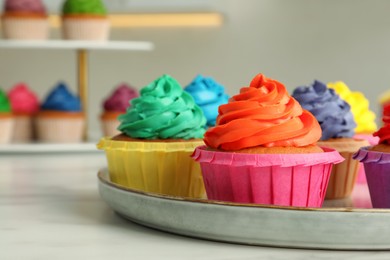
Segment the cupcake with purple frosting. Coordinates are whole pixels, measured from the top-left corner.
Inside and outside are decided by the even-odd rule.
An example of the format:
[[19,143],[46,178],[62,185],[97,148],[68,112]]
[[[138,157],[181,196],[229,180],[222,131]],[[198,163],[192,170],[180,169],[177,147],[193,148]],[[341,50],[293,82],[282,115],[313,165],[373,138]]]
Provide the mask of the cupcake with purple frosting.
[[72,94],[68,88],[64,83],[59,83],[48,95],[41,106],[41,109],[37,116],[36,121],[37,132],[38,140],[42,142],[59,143],[74,143],[83,141],[83,136],[85,124],[85,117],[82,111],[80,98],[77,96]]
[[103,108],[104,110],[100,117],[102,129],[104,136],[112,136],[116,135],[120,133],[117,129],[120,124],[119,119],[118,121],[118,116],[126,112],[126,110],[130,105],[130,101],[135,98],[139,96],[138,90],[132,87],[125,83],[121,83],[103,103]]
[[219,106],[228,102],[229,96],[225,92],[224,87],[215,81],[210,77],[203,77],[202,75],[198,75],[184,90],[190,94],[194,98],[195,102],[202,110],[207,120],[207,127],[215,126],[218,113],[218,108]]
[[349,104],[340,98],[333,89],[328,88],[325,84],[319,81],[314,81],[313,85],[299,87],[294,90],[293,96],[301,105],[305,109],[311,112],[317,118],[322,130],[322,136],[318,145],[335,149],[344,157],[345,161],[333,167],[326,195],[326,199],[336,199],[348,197],[352,192],[356,180],[358,168],[358,161],[352,160],[352,155],[362,147],[368,145],[368,141],[355,139],[353,137],[355,133],[354,130],[356,126]]

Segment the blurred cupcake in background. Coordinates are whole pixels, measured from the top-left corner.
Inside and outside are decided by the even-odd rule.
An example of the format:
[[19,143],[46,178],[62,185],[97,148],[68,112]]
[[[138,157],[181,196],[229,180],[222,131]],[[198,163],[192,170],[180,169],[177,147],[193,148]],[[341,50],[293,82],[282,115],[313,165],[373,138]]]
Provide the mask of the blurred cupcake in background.
[[338,151],[344,157],[345,161],[333,167],[326,195],[326,199],[338,199],[347,197],[351,194],[355,184],[358,170],[358,161],[352,160],[352,155],[362,147],[369,144],[366,140],[354,139],[353,137],[355,133],[356,124],[349,105],[336,94],[334,89],[329,88],[323,83],[316,80],[312,85],[299,87],[294,90],[293,97],[301,104],[303,108],[308,110],[317,118],[322,130],[322,136],[318,144],[319,146],[332,148]]
[[202,75],[198,75],[184,90],[188,92],[194,99],[196,104],[201,108],[207,120],[207,127],[215,126],[218,113],[218,108],[219,106],[228,102],[229,96],[225,92],[224,87],[215,81],[210,77],[203,77]]
[[[372,135],[377,129],[377,125],[375,121],[376,117],[375,113],[369,109],[369,102],[362,92],[352,92],[349,88],[344,82],[338,81],[339,82],[328,83],[328,87],[334,89],[338,95],[350,105],[353,116],[356,123],[355,134],[354,138],[359,139],[364,139],[368,141],[370,145],[374,145],[378,144],[379,137]],[[364,171],[364,167],[360,165],[357,181],[359,183],[365,183],[366,181]]]
[[106,8],[101,0],[66,0],[63,5],[62,12],[62,20],[63,38],[71,40],[89,40],[104,41],[109,38],[109,32],[110,24],[107,15]]
[[104,110],[100,117],[101,121],[102,129],[104,136],[112,136],[116,135],[120,133],[117,129],[120,124],[119,119],[118,121],[118,116],[126,112],[126,110],[130,105],[130,101],[135,98],[139,96],[138,90],[132,87],[125,83],[119,85],[103,103],[103,108]]
[[13,115],[12,115],[10,102],[6,94],[3,90],[0,89],[0,144],[3,144],[8,143],[11,141],[13,129],[14,127],[14,122]]
[[44,40],[48,38],[49,30],[49,26],[47,17],[46,10],[41,0],[4,0],[4,11],[2,17],[2,25],[4,38],[8,39],[21,40]]
[[13,114],[14,114],[15,124],[13,133],[12,142],[21,143],[31,142],[35,139],[34,126],[34,118],[39,110],[39,102],[38,98],[34,92],[24,83],[18,83],[8,92],[8,96],[10,100]]
[[85,116],[81,109],[81,102],[79,98],[71,93],[64,83],[59,83],[49,94],[41,106],[41,109],[36,118],[36,124],[38,140],[42,142],[61,143],[72,143],[81,142],[83,138],[83,134],[85,126]]

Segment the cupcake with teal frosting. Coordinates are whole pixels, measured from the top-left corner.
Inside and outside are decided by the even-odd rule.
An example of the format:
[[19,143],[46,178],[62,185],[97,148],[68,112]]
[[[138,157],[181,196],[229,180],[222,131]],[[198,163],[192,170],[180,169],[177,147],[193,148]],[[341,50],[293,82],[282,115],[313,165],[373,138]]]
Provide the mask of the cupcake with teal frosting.
[[46,97],[36,118],[36,124],[38,140],[42,142],[59,143],[75,143],[82,142],[85,125],[85,117],[81,107],[81,102],[79,97],[71,93],[67,86],[63,83],[59,83]]
[[352,159],[353,154],[362,147],[368,145],[367,140],[354,139],[356,124],[349,104],[344,101],[336,93],[334,89],[329,88],[323,83],[317,80],[309,86],[302,86],[295,89],[292,96],[300,103],[303,108],[309,111],[315,116],[321,127],[322,131],[322,136],[318,144],[319,146],[332,148],[338,151],[345,160],[341,163],[333,166],[326,195],[326,199],[339,199],[347,197],[351,194],[356,181],[358,169],[358,161]]
[[66,0],[62,8],[63,38],[71,40],[91,40],[104,41],[108,39],[109,35],[110,24],[108,18],[106,8],[101,0]]
[[12,114],[10,101],[6,94],[3,90],[0,89],[0,144],[3,144],[11,142],[13,130],[14,124],[14,118]]
[[98,144],[98,148],[106,152],[111,181],[130,188],[147,192],[184,197],[199,198],[204,196],[204,186],[199,164],[193,161],[190,156],[197,146],[203,145],[202,139],[205,132],[206,119],[200,107],[195,104],[194,100],[180,85],[175,79],[167,75],[163,75],[140,90],[140,97],[131,100],[131,104],[125,113],[119,116],[120,125],[118,129],[121,134],[111,138],[102,138]]
[[198,75],[189,85],[185,87],[185,91],[186,91],[194,98],[195,102],[202,110],[207,120],[207,126],[210,127],[215,126],[218,113],[218,106],[228,103],[229,96],[225,92],[225,90],[223,86],[210,77],[203,77],[202,75]]

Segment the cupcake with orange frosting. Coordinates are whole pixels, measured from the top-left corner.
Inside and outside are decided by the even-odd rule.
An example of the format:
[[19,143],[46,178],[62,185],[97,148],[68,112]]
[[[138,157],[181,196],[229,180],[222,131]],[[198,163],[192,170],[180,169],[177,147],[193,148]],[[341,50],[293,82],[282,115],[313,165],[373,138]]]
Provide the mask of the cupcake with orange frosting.
[[83,138],[85,123],[85,116],[81,109],[81,102],[79,96],[73,95],[64,83],[59,83],[48,95],[41,106],[41,108],[36,118],[37,137],[39,141],[53,143],[75,143],[82,142]]
[[118,120],[118,116],[126,112],[126,110],[129,106],[131,100],[139,96],[138,90],[124,83],[119,85],[107,99],[103,103],[103,108],[104,110],[100,117],[104,136],[112,136],[116,135],[120,133],[117,129],[120,123]]
[[18,143],[24,143],[33,141],[35,139],[34,126],[34,118],[36,114],[39,110],[39,101],[35,93],[29,89],[29,87],[24,83],[19,83],[12,88],[8,93],[8,96],[10,100],[15,121],[15,125],[13,133],[12,141]]
[[379,144],[369,147],[362,147],[353,157],[364,164],[365,171],[371,199],[374,208],[390,208],[390,103],[384,107],[383,118],[384,126],[374,133],[374,136],[380,137]]
[[340,155],[333,149],[319,147],[315,145],[321,136],[321,129],[315,117],[309,112],[303,109],[295,99],[290,96],[282,83],[259,74],[252,81],[249,86],[241,88],[240,93],[232,97],[227,104],[220,106],[216,126],[208,129],[204,138],[206,145],[196,149],[192,157],[201,164],[202,171],[208,199],[244,203],[251,203],[309,207],[321,207],[324,199],[332,165],[342,161]]
[[333,89],[329,88],[323,83],[319,81],[314,81],[313,85],[299,87],[294,90],[293,97],[296,98],[303,108],[309,110],[316,118],[321,126],[322,132],[321,140],[318,145],[329,147],[335,149],[344,157],[345,161],[335,166],[333,169],[326,196],[327,199],[336,199],[348,197],[351,194],[356,181],[358,169],[358,161],[352,160],[352,155],[362,147],[368,145],[368,141],[353,138],[356,125],[349,105],[337,95]]
[[3,144],[8,143],[11,141],[14,124],[14,120],[12,115],[10,102],[6,94],[3,90],[0,89],[0,144]]
[[2,21],[3,33],[4,37],[8,39],[23,40],[43,40],[48,38],[49,28],[48,24],[48,20],[45,8],[41,0],[5,0],[4,5],[4,11],[2,17]]
[[206,120],[201,109],[195,103],[193,99],[187,92],[183,91],[182,86],[173,78],[168,75],[163,75],[140,90],[140,97],[131,100],[131,104],[125,113],[119,116],[121,134],[110,138],[102,138],[98,144],[98,148],[105,151],[108,162],[110,177],[113,182],[129,188],[154,193],[183,197],[200,198],[204,197],[204,186],[199,164],[193,161],[190,156],[196,147],[204,144],[202,140],[205,130]]
[[[376,117],[375,113],[369,108],[369,102],[362,92],[352,91],[349,88],[344,82],[340,81],[326,84],[331,88],[334,89],[338,95],[350,105],[353,116],[356,123],[355,134],[354,139],[364,139],[368,141],[370,145],[374,145],[378,144],[379,139],[377,136],[373,136],[373,134],[377,129],[377,125],[375,121]],[[358,183],[366,183],[364,167],[360,164],[357,180]]]

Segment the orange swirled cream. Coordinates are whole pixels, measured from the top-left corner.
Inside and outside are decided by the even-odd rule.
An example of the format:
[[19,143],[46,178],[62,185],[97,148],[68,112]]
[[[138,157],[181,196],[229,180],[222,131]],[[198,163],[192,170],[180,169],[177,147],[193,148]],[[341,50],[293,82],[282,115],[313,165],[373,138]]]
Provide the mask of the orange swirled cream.
[[276,80],[267,78],[261,74],[257,74],[248,87],[241,88],[240,93],[232,97],[227,104],[219,106],[219,113],[216,126],[208,129],[205,135],[204,140],[207,145],[212,148],[228,151],[237,151],[243,149],[254,147],[303,147],[313,145],[320,139],[322,132],[319,124],[311,113],[303,109],[296,100],[289,95],[284,85]]

